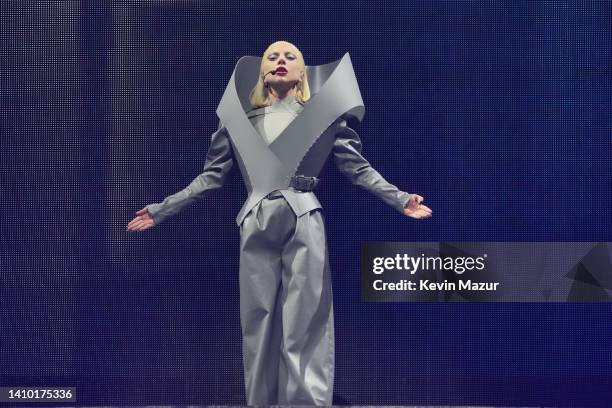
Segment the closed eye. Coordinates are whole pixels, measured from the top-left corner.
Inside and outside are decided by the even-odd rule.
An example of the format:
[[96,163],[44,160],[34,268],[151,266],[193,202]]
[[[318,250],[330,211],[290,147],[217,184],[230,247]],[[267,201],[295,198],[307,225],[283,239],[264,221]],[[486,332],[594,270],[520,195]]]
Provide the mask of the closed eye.
[[[296,58],[296,57],[293,53],[289,52],[286,52],[285,55],[286,58],[291,60],[295,60]],[[276,59],[277,58],[279,54],[275,52],[275,53],[270,54],[268,57],[268,59],[272,61]]]

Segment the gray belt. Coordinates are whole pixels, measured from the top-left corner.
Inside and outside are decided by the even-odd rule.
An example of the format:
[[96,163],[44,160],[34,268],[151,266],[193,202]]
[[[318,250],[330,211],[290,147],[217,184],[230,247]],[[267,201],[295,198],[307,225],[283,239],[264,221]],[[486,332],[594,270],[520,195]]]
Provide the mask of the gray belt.
[[[321,180],[315,177],[310,177],[300,175],[291,177],[289,188],[291,187],[299,191],[313,191]],[[279,190],[276,190],[266,195],[266,198],[271,199],[275,198],[282,197],[282,195]]]
[[310,191],[314,190],[317,186],[320,180],[316,177],[312,177],[300,175],[296,175],[291,178],[290,182],[290,186],[297,190],[304,191]]

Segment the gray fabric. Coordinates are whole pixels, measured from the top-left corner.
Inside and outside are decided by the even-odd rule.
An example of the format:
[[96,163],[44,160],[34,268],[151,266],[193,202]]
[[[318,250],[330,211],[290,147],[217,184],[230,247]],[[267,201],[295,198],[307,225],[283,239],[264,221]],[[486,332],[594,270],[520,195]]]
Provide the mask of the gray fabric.
[[323,218],[320,210],[315,210],[297,217],[282,195],[276,191],[256,204],[245,218],[240,227],[240,308],[245,385],[248,405],[290,404],[309,405],[332,405],[334,372],[334,331],[331,280]]
[[342,120],[337,131],[333,152],[335,163],[340,170],[353,184],[358,186],[373,194],[398,211],[403,214],[404,209],[412,194],[400,190],[394,185],[388,182],[379,172],[375,170],[365,158],[361,155],[362,147],[361,139],[355,130],[347,126],[346,121]]
[[360,120],[363,116],[363,105],[347,53],[343,59],[327,65],[306,68],[315,95],[303,108],[287,101],[259,109],[245,109],[245,89],[251,89],[258,76],[259,58],[245,57],[239,61],[217,111],[221,120],[219,129],[213,134],[203,172],[183,190],[147,207],[157,224],[213,190],[222,186],[236,161],[240,168],[249,196],[236,218],[240,231],[240,308],[247,405],[287,404],[296,405],[331,405],[334,374],[334,335],[331,281],[325,232],[320,203],[313,192],[299,192],[287,186],[292,175],[316,176],[331,153],[340,172],[353,183],[369,191],[400,212],[411,195],[388,183],[361,154],[361,142],[357,133],[347,126],[346,119],[351,116]]
[[[222,187],[233,166],[233,154],[226,128],[222,128],[213,133],[203,172],[198,176],[184,189],[165,198],[162,202],[145,206],[157,224],[178,213],[185,207],[194,202],[207,196],[211,191]],[[410,198],[412,194],[400,190],[394,185],[386,181],[384,177],[370,165],[368,161],[361,154],[362,145],[359,135],[343,121],[337,130],[332,152],[336,166],[353,184],[363,188],[378,197],[401,213],[406,203]],[[301,192],[290,190],[281,191],[287,200],[293,199],[298,202],[306,202],[305,208],[315,209],[321,207],[313,192]],[[314,204],[309,204],[308,199],[300,197],[310,197]]]
[[[185,207],[194,202],[207,196],[212,191],[221,187],[225,181],[233,166],[233,154],[226,128],[219,128],[212,136],[210,145],[202,173],[198,176],[184,189],[165,198],[162,202],[145,206],[157,224],[178,213]],[[341,121],[340,125],[337,129],[332,152],[336,166],[352,183],[368,191],[378,197],[401,213],[412,194],[399,190],[396,186],[386,181],[384,177],[372,167],[368,161],[361,155],[362,145],[359,135],[351,128],[347,126],[345,121]],[[313,192],[300,192],[289,189],[281,192],[288,201],[292,200],[298,203],[305,202],[304,208],[314,209],[321,207]],[[299,210],[300,215],[306,211]]]
[[293,96],[289,96],[281,100],[276,100],[269,106],[263,108],[255,109],[247,113],[247,115],[255,128],[269,146],[273,142],[298,114],[303,109],[303,105],[296,100]]
[[[327,65],[306,67],[306,74],[314,79],[311,88],[312,96],[302,111],[281,133],[269,146],[253,126],[245,112],[251,109],[248,97],[258,78],[261,58],[248,56],[240,59],[236,66],[217,109],[217,114],[228,131],[240,169],[248,191],[248,196],[235,221],[239,225],[250,209],[265,196],[275,190],[287,191],[291,178],[304,161],[310,159],[307,154],[314,143],[321,137],[326,138],[333,136],[336,122],[340,116],[348,115],[361,119],[364,113],[363,102],[348,53],[339,60]],[[313,195],[292,196],[288,194],[284,197],[298,216],[315,208],[320,208],[320,204]],[[315,174],[303,174],[307,176],[317,176],[321,168],[308,167]],[[329,151],[321,152],[320,156],[328,157]],[[327,145],[331,149],[331,144]]]
[[[319,208],[314,208],[298,217],[284,196],[315,193],[284,190],[272,193],[255,204],[240,225],[240,311],[243,336],[243,358],[248,405],[288,404],[331,405],[332,400],[334,371],[334,343],[332,298],[328,254],[322,214]],[[373,193],[398,210],[403,212],[403,207],[410,194],[401,191],[384,179],[361,154],[361,142],[357,133],[341,121],[337,130],[333,150],[335,164],[351,182]],[[232,167],[232,149],[226,130],[222,128],[213,134],[204,171],[186,189],[165,199],[162,203],[148,206],[156,223],[175,213],[188,204],[208,194],[211,190],[221,187]]]
[[146,206],[147,209],[154,221],[155,225],[180,212],[183,208],[208,195],[211,191],[222,187],[231,171],[234,163],[232,148],[225,128],[220,127],[212,134],[210,144],[202,173],[195,178],[189,185],[182,190],[166,197],[162,202],[150,204]]
[[364,107],[348,52],[341,59],[321,66],[307,66],[306,71],[313,96],[299,113],[269,145],[244,111],[252,111],[248,98],[249,93],[257,80],[261,58],[249,56],[241,58],[236,65],[217,111],[220,118],[219,129],[213,134],[206,162],[202,173],[183,190],[165,198],[163,202],[146,205],[156,224],[177,213],[187,205],[204,196],[210,191],[222,186],[235,160],[239,167],[249,195],[236,218],[236,224],[240,224],[250,209],[260,200],[272,191],[279,189],[297,216],[322,206],[313,192],[299,192],[288,187],[291,176],[298,174],[317,177],[329,154],[333,152],[337,166],[354,183],[373,193],[401,213],[410,196],[385,180],[360,154],[361,146],[357,133],[347,127],[344,119],[351,117],[361,120],[364,114]]

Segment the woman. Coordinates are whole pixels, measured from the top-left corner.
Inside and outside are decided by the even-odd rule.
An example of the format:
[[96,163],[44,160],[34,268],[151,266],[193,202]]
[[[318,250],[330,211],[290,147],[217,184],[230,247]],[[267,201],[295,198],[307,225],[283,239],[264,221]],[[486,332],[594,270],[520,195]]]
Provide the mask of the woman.
[[[349,118],[362,119],[364,108],[348,55],[335,63],[314,67],[307,67],[300,51],[291,43],[280,41],[269,45],[262,58],[242,57],[238,63],[217,111],[220,121],[219,129],[213,134],[203,172],[185,189],[138,211],[128,226],[128,231],[142,231],[156,225],[197,199],[222,186],[234,162],[238,163],[249,195],[236,220],[240,230],[240,309],[247,405],[291,404],[332,405],[334,366],[334,332],[331,282],[322,208],[313,191],[318,183],[318,174],[331,152],[340,171],[355,184],[371,192],[405,215],[417,219],[429,217],[433,212],[422,203],[423,197],[401,191],[384,179],[362,156],[359,135],[346,124]],[[316,93],[311,99],[309,77],[314,78]]]

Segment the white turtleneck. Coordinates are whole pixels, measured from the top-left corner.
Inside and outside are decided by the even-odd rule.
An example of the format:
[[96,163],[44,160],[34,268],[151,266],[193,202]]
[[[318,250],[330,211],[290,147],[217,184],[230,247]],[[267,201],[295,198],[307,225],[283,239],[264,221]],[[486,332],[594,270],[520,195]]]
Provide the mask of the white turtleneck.
[[251,111],[248,115],[253,125],[269,146],[274,141],[299,113],[303,109],[303,105],[296,100],[294,96],[288,96],[281,100],[277,100],[268,106]]

